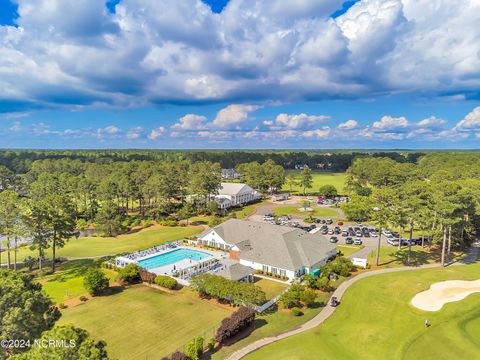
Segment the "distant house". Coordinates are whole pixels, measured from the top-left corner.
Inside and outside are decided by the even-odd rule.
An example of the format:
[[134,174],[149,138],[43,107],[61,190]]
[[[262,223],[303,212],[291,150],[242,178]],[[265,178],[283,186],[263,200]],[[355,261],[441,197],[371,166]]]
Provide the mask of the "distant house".
[[300,229],[250,221],[231,219],[203,233],[198,237],[197,243],[229,251],[231,260],[235,260],[247,267],[294,279],[308,273],[324,265],[328,259],[336,254],[338,248],[326,238],[318,233],[311,234]]
[[218,193],[215,197],[215,201],[219,204],[219,208],[226,209],[230,207],[239,205],[244,204],[255,201],[261,198],[261,194],[246,184],[240,183],[221,183],[221,187]]
[[227,169],[222,169],[221,171],[222,175],[222,179],[229,180],[236,180],[241,178],[244,176],[241,174],[236,172],[235,169],[231,168]]
[[283,194],[276,194],[272,195],[272,201],[276,202],[281,201],[285,201],[289,199],[290,195],[291,194],[285,193],[281,193]]
[[306,164],[295,164],[295,169],[298,170],[305,170],[303,169],[308,168],[310,167]]

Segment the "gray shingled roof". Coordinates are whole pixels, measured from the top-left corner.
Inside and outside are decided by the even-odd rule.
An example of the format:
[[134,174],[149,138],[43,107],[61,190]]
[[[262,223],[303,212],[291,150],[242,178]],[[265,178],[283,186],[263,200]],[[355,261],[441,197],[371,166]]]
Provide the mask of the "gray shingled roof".
[[238,281],[246,277],[246,276],[254,274],[254,270],[251,268],[243,265],[239,263],[233,263],[217,273],[217,275],[224,277],[228,279]]
[[303,266],[309,267],[324,259],[331,250],[336,249],[336,245],[331,243],[328,238],[317,233],[311,234],[302,230],[288,227],[244,220],[230,219],[212,229],[228,243],[235,245],[241,250],[241,259],[260,263],[293,271]]

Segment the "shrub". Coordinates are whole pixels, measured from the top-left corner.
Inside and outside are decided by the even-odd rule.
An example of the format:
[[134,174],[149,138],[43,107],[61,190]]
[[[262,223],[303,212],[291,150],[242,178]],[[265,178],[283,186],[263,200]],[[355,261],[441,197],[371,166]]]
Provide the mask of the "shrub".
[[163,226],[167,226],[174,227],[178,225],[178,222],[175,220],[161,220],[163,221],[159,221],[159,224]]
[[186,354],[183,353],[179,351],[177,351],[173,353],[170,358],[167,357],[163,359],[165,360],[189,360],[189,359]]
[[223,319],[220,326],[217,330],[216,335],[216,341],[221,344],[224,343],[227,339],[232,337],[248,327],[254,323],[256,312],[251,308],[243,306],[238,310],[233,313],[230,317]]
[[137,218],[135,219],[131,222],[130,226],[135,227],[136,227],[140,226],[141,222],[141,220]]
[[66,307],[68,306],[63,303],[59,303],[58,307],[61,309],[63,309],[68,308]]
[[106,290],[109,286],[109,280],[101,270],[97,268],[89,268],[84,277],[84,286],[87,291],[93,296],[95,296]]
[[213,337],[208,341],[207,345],[208,349],[211,352],[209,353],[213,353],[215,349],[216,341],[214,337]]
[[153,273],[151,273],[143,269],[142,268],[139,272],[139,275],[142,282],[152,283],[154,282],[157,275]]
[[288,308],[292,308],[300,305],[301,298],[302,294],[305,290],[305,287],[299,284],[293,284],[288,290],[281,295],[280,300],[284,307]]
[[185,347],[185,352],[188,357],[193,360],[198,360],[202,358],[203,352],[203,345],[204,339],[201,337],[196,337],[188,343]]
[[293,315],[295,316],[299,316],[303,315],[303,313],[300,308],[296,307],[293,307],[291,310]]
[[176,280],[168,276],[160,275],[155,277],[155,284],[172,290],[176,288],[178,284]]
[[153,225],[153,221],[149,219],[144,220],[142,222],[142,226],[145,227],[149,227]]
[[138,283],[140,280],[140,276],[139,274],[141,269],[142,269],[139,265],[135,264],[129,264],[123,268],[119,269],[119,277],[120,281],[132,284],[134,283]]
[[313,305],[316,299],[316,295],[315,291],[310,289],[306,289],[301,293],[300,298],[301,302],[305,304],[307,306]]
[[226,279],[222,277],[211,274],[203,274],[195,276],[190,279],[191,287],[197,291],[198,291],[201,296],[206,296],[224,300],[234,305],[258,305],[263,304],[266,300],[266,296],[260,287],[250,283],[243,283]]
[[82,295],[83,296],[80,296],[79,300],[83,302],[85,302],[89,299],[88,298]]
[[209,227],[214,227],[220,224],[221,222],[222,224],[222,218],[218,217],[213,217],[208,223]]
[[88,225],[87,221],[85,219],[81,218],[78,218],[76,222],[76,226],[77,230],[83,230],[87,229]]
[[319,278],[318,278],[316,282],[315,287],[323,291],[327,292],[331,290],[330,282],[328,278],[329,277],[323,276]]

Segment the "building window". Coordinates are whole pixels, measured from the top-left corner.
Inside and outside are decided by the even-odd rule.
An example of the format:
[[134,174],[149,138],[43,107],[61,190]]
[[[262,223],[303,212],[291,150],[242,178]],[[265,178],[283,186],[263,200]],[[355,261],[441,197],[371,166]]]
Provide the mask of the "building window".
[[265,272],[269,272],[269,267],[265,265],[262,265],[262,270]]

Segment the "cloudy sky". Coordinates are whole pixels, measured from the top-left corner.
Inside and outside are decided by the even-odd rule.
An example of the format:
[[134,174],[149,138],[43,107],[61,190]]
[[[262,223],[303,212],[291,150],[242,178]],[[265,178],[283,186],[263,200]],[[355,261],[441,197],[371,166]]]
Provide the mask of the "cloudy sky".
[[375,148],[480,148],[480,0],[295,0],[108,0],[63,1],[59,0],[0,0],[0,148]]

